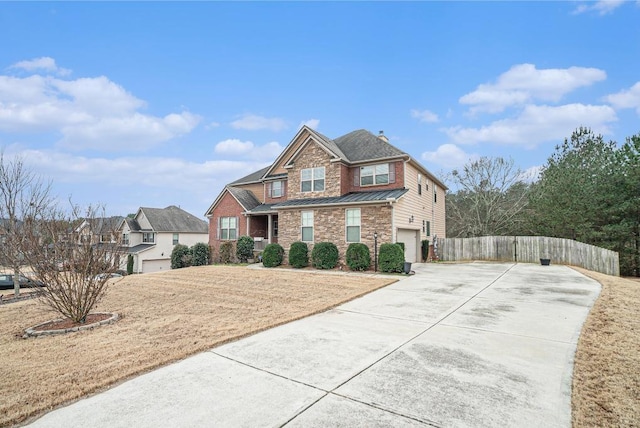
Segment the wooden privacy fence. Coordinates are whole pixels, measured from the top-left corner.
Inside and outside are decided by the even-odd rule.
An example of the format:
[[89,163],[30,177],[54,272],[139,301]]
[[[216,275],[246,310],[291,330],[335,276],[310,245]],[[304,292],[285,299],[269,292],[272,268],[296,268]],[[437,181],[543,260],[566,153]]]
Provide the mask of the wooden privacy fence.
[[440,260],[447,261],[482,260],[534,263],[540,263],[541,258],[551,259],[551,263],[572,265],[611,275],[619,276],[619,256],[617,252],[572,240],[560,238],[529,236],[484,236],[486,237],[463,238],[439,238],[437,252]]

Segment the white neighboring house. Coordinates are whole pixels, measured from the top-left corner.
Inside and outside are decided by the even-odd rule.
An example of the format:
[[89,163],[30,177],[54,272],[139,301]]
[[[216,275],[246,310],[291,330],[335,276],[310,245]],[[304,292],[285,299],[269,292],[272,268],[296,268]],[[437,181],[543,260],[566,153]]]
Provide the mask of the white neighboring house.
[[[208,243],[208,226],[206,222],[187,212],[173,205],[163,209],[157,208],[140,207],[134,218],[124,218],[119,228],[122,234],[122,245],[128,248],[128,253],[132,255],[134,260],[133,273],[145,273],[169,270],[171,265],[171,254],[175,245],[182,244],[190,247],[199,242]],[[125,270],[127,260],[123,260],[123,265]]]

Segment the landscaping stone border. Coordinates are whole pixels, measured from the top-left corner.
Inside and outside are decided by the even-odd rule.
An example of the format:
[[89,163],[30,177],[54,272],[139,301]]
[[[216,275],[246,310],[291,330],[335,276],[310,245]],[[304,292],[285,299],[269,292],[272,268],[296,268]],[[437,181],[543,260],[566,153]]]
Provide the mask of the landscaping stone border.
[[37,328],[50,323],[64,320],[60,319],[52,320],[42,323],[30,328],[26,329],[23,338],[64,334],[72,332],[87,330],[113,323],[119,319],[119,315],[116,313],[94,313],[97,315],[112,315],[108,318],[100,321],[85,325],[62,329],[44,330],[36,330]]

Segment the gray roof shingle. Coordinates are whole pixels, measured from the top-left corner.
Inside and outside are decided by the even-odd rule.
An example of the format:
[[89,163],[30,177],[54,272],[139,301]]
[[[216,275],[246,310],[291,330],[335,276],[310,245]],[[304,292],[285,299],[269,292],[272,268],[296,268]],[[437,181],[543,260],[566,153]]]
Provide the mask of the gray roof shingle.
[[256,182],[258,182],[271,166],[271,165],[268,166],[252,173],[233,182],[228,185],[235,185]]
[[350,162],[354,162],[403,156],[407,156],[407,154],[366,130],[360,129],[349,133],[334,140],[335,144],[341,149],[344,154],[346,160]]
[[140,208],[144,213],[155,232],[172,232],[195,233],[208,233],[208,226],[206,222],[187,212],[173,205],[163,209],[143,207]]
[[251,191],[244,189],[236,188],[228,186],[227,188],[229,191],[239,202],[247,211],[252,209],[261,204],[260,203]]

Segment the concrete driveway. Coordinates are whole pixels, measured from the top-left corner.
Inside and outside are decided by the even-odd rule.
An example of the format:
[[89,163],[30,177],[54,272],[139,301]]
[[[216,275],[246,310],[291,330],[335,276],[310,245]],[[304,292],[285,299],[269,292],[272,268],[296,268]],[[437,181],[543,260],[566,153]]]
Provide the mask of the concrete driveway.
[[600,284],[567,267],[524,264],[471,263],[467,264],[414,264],[415,275],[330,311],[272,329],[198,355],[138,377],[109,390],[47,414],[32,425],[44,427],[100,426],[119,427],[242,427],[273,426],[310,427],[343,426],[532,427],[571,427],[570,395],[573,358],[581,327],[600,290]]

